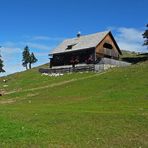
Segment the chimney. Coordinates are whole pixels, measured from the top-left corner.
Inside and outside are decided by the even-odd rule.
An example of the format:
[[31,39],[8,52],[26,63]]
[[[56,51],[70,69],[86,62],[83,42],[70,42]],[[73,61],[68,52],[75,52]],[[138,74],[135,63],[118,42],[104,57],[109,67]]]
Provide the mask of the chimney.
[[77,34],[77,38],[79,38],[81,36],[81,32],[79,31]]

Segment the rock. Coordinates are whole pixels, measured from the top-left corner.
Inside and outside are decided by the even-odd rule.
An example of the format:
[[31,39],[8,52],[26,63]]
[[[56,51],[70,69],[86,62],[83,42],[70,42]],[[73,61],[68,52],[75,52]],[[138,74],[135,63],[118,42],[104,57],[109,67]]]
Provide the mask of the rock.
[[6,83],[8,81],[4,79],[3,78],[3,82]]
[[8,87],[8,85],[3,85],[3,87]]

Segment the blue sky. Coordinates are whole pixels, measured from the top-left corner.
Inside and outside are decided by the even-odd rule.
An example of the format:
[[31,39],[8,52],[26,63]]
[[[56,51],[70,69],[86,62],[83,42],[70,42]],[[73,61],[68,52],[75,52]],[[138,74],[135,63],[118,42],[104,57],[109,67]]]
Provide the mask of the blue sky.
[[27,44],[30,48],[30,50],[34,52],[38,59],[38,62],[34,66],[40,65],[48,62],[48,53],[57,45],[66,38],[75,37],[77,32],[81,31],[82,35],[107,30],[112,30],[112,32],[115,37],[120,48],[133,51],[146,51],[146,47],[141,46],[143,42],[141,34],[146,29],[145,26],[148,22],[148,10],[147,12],[148,0],[107,0],[103,1],[99,0],[0,0],[0,38],[1,52],[4,62],[6,71],[5,75],[15,72],[25,70],[21,64],[22,57],[21,56],[23,49]]

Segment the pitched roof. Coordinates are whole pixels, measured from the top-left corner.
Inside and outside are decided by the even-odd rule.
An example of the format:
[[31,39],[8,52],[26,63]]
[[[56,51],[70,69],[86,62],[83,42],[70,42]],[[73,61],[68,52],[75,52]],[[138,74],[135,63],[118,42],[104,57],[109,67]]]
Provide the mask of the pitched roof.
[[97,46],[104,38],[109,32],[110,31],[106,31],[104,32],[99,32],[94,34],[86,35],[70,39],[68,39],[64,40],[61,44],[54,49],[53,50],[50,54],[52,55],[53,54],[67,52],[79,50],[84,49],[92,48]]

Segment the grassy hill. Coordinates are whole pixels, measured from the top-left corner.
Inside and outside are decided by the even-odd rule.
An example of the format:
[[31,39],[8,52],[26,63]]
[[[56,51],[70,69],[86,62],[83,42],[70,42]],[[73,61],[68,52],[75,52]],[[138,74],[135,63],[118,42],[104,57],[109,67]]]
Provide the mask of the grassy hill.
[[[118,147],[125,147],[132,148],[130,147],[144,148],[148,147],[148,66],[148,62],[138,64],[123,68],[117,68],[111,69],[103,73],[83,73],[65,74],[64,76],[58,77],[41,76],[41,74],[37,72],[37,68],[24,72],[14,74],[0,79],[0,89],[4,91],[5,95],[0,97],[0,147],[51,147],[55,148],[70,147],[74,148],[81,147]],[[4,78],[8,81],[6,83],[2,82]]]

